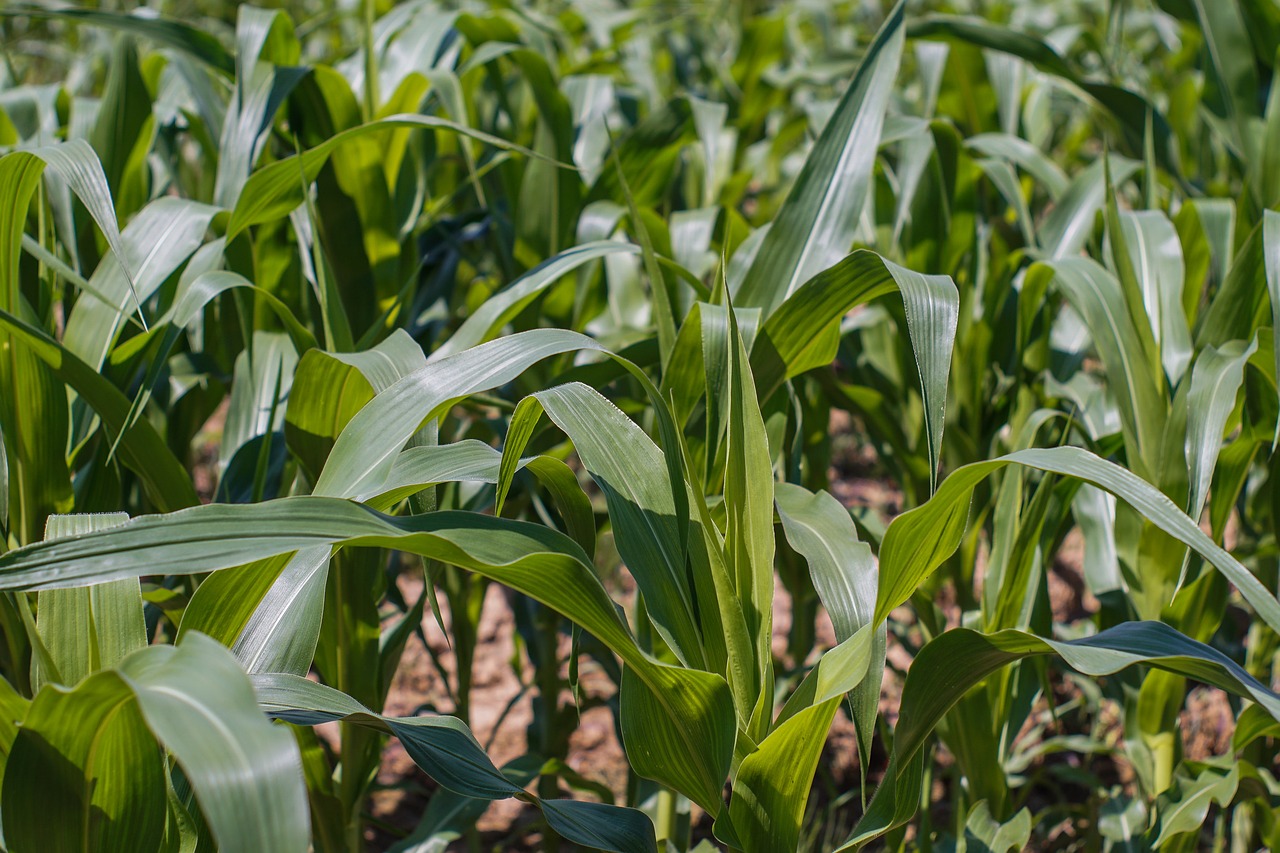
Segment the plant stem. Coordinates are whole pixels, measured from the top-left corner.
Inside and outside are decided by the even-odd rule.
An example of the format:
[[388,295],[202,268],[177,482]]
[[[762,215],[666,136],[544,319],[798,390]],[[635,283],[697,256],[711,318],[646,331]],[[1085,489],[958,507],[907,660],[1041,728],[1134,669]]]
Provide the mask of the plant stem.
[[682,849],[675,837],[677,833],[677,798],[675,793],[668,788],[664,787],[659,790],[657,797],[656,816],[655,824],[657,840],[660,845],[669,840],[676,844],[677,849]]
[[[542,711],[540,722],[540,751],[544,760],[560,756],[559,709],[560,676],[557,650],[558,632],[558,614],[546,607],[538,607],[538,639],[540,648],[537,677]],[[559,797],[556,775],[543,773],[539,780],[539,796],[545,799]],[[548,853],[555,853],[560,850],[560,837],[548,826],[544,836],[542,849]]]

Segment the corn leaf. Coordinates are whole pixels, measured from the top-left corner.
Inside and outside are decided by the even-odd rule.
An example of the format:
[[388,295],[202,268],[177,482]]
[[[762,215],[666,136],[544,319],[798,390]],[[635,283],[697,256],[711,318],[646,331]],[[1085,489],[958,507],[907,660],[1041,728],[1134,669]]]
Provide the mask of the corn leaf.
[[850,249],[866,195],[892,86],[897,75],[904,42],[903,3],[895,5],[861,61],[853,79],[810,154],[733,298],[740,307],[760,307],[767,316],[804,282],[834,263]]
[[806,282],[765,320],[752,348],[751,365],[760,400],[767,400],[782,381],[805,371],[831,363],[838,341],[832,334],[834,324],[853,308],[896,290],[902,295],[925,404],[925,420],[932,475],[936,476],[944,420],[948,377],[959,312],[959,294],[949,276],[925,275],[905,269],[869,251],[858,250]]
[[[94,674],[72,690],[52,684],[41,691],[31,708],[9,761],[3,795],[6,841],[15,849],[38,849],[50,843],[67,850],[113,849],[113,845],[154,847],[164,831],[166,808],[165,766],[156,739],[174,755],[193,789],[215,840],[222,849],[307,850],[309,822],[297,748],[289,732],[269,724],[257,710],[247,678],[227,651],[207,637],[192,634],[181,647],[157,646],[137,650],[115,668]],[[59,810],[53,825],[48,823],[50,806]]]
[[[147,645],[140,589],[136,579],[124,579],[105,584],[70,590],[47,590],[38,595],[37,628],[63,685],[73,686],[95,671],[114,667],[130,653]],[[45,539],[109,528],[129,520],[126,513],[92,515],[50,516],[46,525]],[[33,666],[32,685],[37,689],[45,681],[45,675]]]
[[733,826],[734,837],[741,841],[741,849],[750,853],[793,849],[797,846],[801,824],[818,760],[839,701],[833,698],[804,710],[782,724],[759,744],[759,748],[744,759],[735,778],[728,816]]
[[36,5],[16,4],[0,11],[0,16],[42,17],[65,20],[122,31],[132,35],[144,37],[186,53],[228,75],[233,73],[235,60],[215,37],[197,28],[176,20],[148,15],[69,7],[55,9]]
[[9,754],[0,806],[4,811],[5,846],[16,851],[50,849],[81,851],[158,847],[164,831],[166,815],[164,760],[131,689],[116,671],[106,670],[88,677],[73,688],[51,685],[41,690],[27,712]]
[[426,128],[451,131],[473,138],[500,149],[518,152],[530,157],[548,159],[531,150],[453,121],[432,116],[407,114],[386,117],[335,134],[322,143],[300,154],[273,163],[258,170],[248,177],[234,199],[228,200],[228,206],[234,205],[226,235],[229,242],[250,227],[283,217],[303,202],[303,180],[307,186],[314,181],[332,152],[346,141],[368,134],[403,128]]
[[[831,619],[837,641],[842,644],[850,640],[863,628],[872,624],[878,587],[878,568],[869,546],[861,541],[851,517],[835,498],[826,493],[814,493],[793,484],[780,483],[775,486],[775,506],[790,546],[806,559],[814,586]],[[862,680],[850,698],[857,731],[860,760],[864,767],[869,761],[885,660],[887,638],[881,625],[874,639],[874,649],[869,651],[869,676]]]
[[1012,464],[1079,478],[1121,498],[1157,527],[1200,554],[1236,586],[1262,620],[1280,629],[1280,603],[1245,567],[1219,546],[1159,490],[1125,469],[1078,447],[1021,450],[1006,456],[965,466],[951,473],[928,502],[895,518],[888,528],[880,552],[880,582],[875,621],[882,621],[892,610],[906,601],[920,584],[956,549],[966,528],[971,492],[981,480]]
[[572,842],[603,850],[641,853],[656,850],[652,826],[642,812],[600,804],[563,800],[543,800],[523,791],[496,768],[462,721],[450,716],[391,717],[374,713],[341,692],[292,675],[255,675],[253,681],[259,704],[270,716],[299,725],[314,725],[341,720],[397,736],[417,765],[448,790],[466,797],[490,800],[514,797],[537,804],[552,827]]
[[[439,512],[405,518],[387,517],[348,500],[303,496],[247,505],[208,505],[165,516],[140,518],[110,531],[43,543],[0,555],[0,589],[61,588],[156,573],[187,574],[234,567],[269,557],[321,546],[373,546],[397,548],[468,569],[531,596],[581,625],[622,658],[649,700],[628,741],[661,756],[664,779],[714,813],[732,755],[734,734],[732,701],[723,679],[714,674],[661,665],[640,651],[580,548],[567,537],[538,525],[461,512]],[[674,742],[648,737],[650,719]],[[212,540],[220,543],[216,550],[206,547]]]
[[617,252],[635,253],[640,250],[635,245],[616,241],[595,241],[568,249],[539,265],[484,302],[459,328],[454,334],[431,355],[432,361],[485,342],[538,296],[569,273],[587,263]]
[[1064,642],[1047,640],[1021,631],[1009,630],[987,635],[964,628],[946,632],[924,647],[914,662],[903,689],[902,707],[890,767],[872,802],[842,850],[855,849],[910,818],[920,801],[919,774],[912,768],[927,737],[948,710],[971,687],[1006,665],[1030,656],[1055,654],[1071,667],[1091,676],[1107,675],[1139,663],[1195,679],[1257,702],[1275,718],[1280,718],[1280,698],[1219,651],[1185,637],[1161,622],[1127,622],[1088,638]]

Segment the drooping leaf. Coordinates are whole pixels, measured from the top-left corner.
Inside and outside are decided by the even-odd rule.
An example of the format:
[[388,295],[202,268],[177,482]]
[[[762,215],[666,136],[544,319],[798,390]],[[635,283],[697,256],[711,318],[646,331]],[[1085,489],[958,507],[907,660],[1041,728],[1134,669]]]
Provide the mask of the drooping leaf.
[[257,709],[246,676],[226,650],[208,638],[194,633],[180,647],[152,646],[135,651],[115,668],[95,673],[73,690],[52,684],[41,691],[29,712],[7,768],[3,795],[6,841],[14,850],[41,849],[48,843],[67,851],[158,847],[167,811],[165,765],[157,740],[175,756],[221,849],[307,851],[310,827],[297,744],[286,730],[271,725]]
[[767,400],[784,379],[833,361],[838,341],[831,333],[836,322],[854,307],[897,289],[903,299],[925,405],[926,433],[934,477],[939,459],[946,401],[947,382],[959,313],[959,294],[948,276],[920,274],[899,266],[870,251],[858,250],[808,281],[766,318],[752,347],[751,366],[760,400]]
[[1065,642],[1048,640],[1014,629],[987,635],[967,629],[948,630],[926,646],[916,658],[904,686],[901,710],[890,767],[867,812],[841,850],[855,849],[912,817],[920,801],[919,753],[927,737],[948,710],[970,688],[1000,668],[1028,656],[1055,654],[1073,668],[1093,676],[1110,674],[1139,663],[1196,679],[1257,702],[1280,719],[1280,697],[1253,678],[1239,665],[1215,649],[1185,637],[1161,622],[1125,622],[1091,637]]
[[690,589],[676,521],[672,488],[665,476],[667,470],[662,451],[620,410],[597,392],[580,383],[569,383],[538,393],[522,403],[513,417],[503,454],[504,470],[499,494],[504,493],[533,426],[543,411],[569,436],[584,465],[606,497],[617,549],[638,584],[656,629],[683,663],[701,668],[707,664],[694,607],[695,592]]
[[[845,643],[873,621],[878,584],[878,568],[869,546],[861,541],[851,517],[835,498],[826,493],[812,493],[794,484],[780,483],[775,486],[775,505],[789,544],[807,560],[813,584],[831,619],[837,642]],[[864,767],[869,761],[885,661],[885,639],[882,627],[877,633],[868,674],[851,697],[861,762]]]
[[300,725],[315,725],[338,720],[396,735],[417,765],[448,790],[467,797],[491,800],[515,797],[539,806],[555,830],[573,842],[604,850],[642,853],[655,850],[652,825],[643,814],[632,809],[566,800],[543,800],[524,791],[495,768],[466,725],[455,717],[441,716],[393,717],[376,714],[342,693],[294,675],[255,675],[253,681],[259,703],[271,716]]
[[916,588],[956,549],[965,530],[972,490],[981,480],[1013,463],[1080,479],[1120,497],[1160,529],[1197,552],[1234,584],[1260,617],[1269,625],[1280,626],[1280,602],[1239,562],[1219,546],[1159,490],[1127,470],[1075,446],[1020,451],[988,461],[970,464],[951,473],[928,502],[895,518],[887,530],[880,552],[880,586],[875,619],[877,623],[909,598]]
[[[651,712],[661,711],[661,731],[678,739],[661,747],[667,758],[662,778],[711,811],[717,811],[718,794],[729,768],[734,742],[733,704],[724,680],[719,675],[658,664],[639,649],[580,548],[567,537],[539,525],[462,512],[438,512],[404,518],[385,516],[345,499],[299,496],[249,505],[207,505],[164,516],[143,517],[107,531],[39,544],[0,555],[0,589],[62,588],[144,574],[187,574],[234,567],[273,556],[316,547],[389,547],[415,553],[477,572],[534,598],[576,622],[620,656],[635,675],[641,695],[649,695]],[[644,719],[630,743],[650,743]],[[208,541],[220,542],[217,550],[207,548]]]
[[148,727],[176,759],[190,783],[208,826],[221,849],[307,850],[310,831],[298,746],[287,731],[272,725],[257,711],[248,679],[233,657],[219,643],[194,632],[179,646],[150,646],[128,657],[118,669],[121,679],[130,687]]

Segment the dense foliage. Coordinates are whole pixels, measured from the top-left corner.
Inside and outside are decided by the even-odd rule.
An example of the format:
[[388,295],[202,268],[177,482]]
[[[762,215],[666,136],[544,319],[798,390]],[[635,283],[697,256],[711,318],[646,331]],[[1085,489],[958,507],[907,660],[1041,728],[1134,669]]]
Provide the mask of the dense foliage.
[[[7,4],[0,12],[0,663],[0,812],[5,850],[352,851],[364,849],[368,802],[389,737],[439,786],[393,850],[422,851],[515,844],[629,851],[849,849],[1254,849],[1279,847],[1280,461],[1280,212],[1280,8],[1268,0],[617,3],[611,1],[291,3],[286,11],[192,0],[158,0],[136,11]],[[491,583],[505,586],[536,697],[526,756],[497,768],[469,729],[481,604]],[[630,770],[625,802],[565,762],[579,715],[579,666],[601,673]],[[380,715],[406,646],[433,619],[448,628],[452,714]],[[1236,728],[1225,754],[1191,753],[1180,726],[1188,696],[1223,690]],[[852,720],[859,778],[834,786],[821,756],[837,717]],[[475,829],[489,801],[516,797],[532,816],[498,841]],[[854,463],[892,499],[848,507],[833,496]],[[1078,579],[1077,607],[1063,610],[1051,593],[1064,575]]]

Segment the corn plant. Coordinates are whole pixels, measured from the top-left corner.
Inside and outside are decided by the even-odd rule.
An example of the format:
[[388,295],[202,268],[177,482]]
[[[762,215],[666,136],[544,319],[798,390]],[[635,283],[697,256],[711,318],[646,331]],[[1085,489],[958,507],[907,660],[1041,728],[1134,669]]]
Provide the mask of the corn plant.
[[[387,3],[369,0],[335,11],[302,1],[283,11],[158,2],[152,13],[20,5],[0,11],[7,47],[0,79],[0,707],[0,808],[4,849],[361,850],[389,737],[439,786],[393,850],[483,849],[521,840],[549,850],[1023,849],[1253,849],[1280,845],[1275,662],[1279,640],[1273,450],[1280,431],[1280,233],[1274,64],[1280,17],[1264,2],[773,4]],[[491,584],[506,588],[534,701],[524,756],[498,768],[472,733],[481,605]],[[604,672],[629,783],[622,798],[570,766],[582,657]],[[437,662],[453,713],[384,714],[405,650],[430,618],[448,633],[454,663]],[[1223,690],[1236,723],[1229,754],[1193,754],[1179,727],[1193,685]],[[838,464],[852,445],[893,504],[846,508]],[[858,775],[833,792],[822,753],[840,716],[852,722]],[[531,816],[498,841],[477,828],[487,803],[515,797]],[[1064,616],[1051,590],[1078,535],[1081,608]],[[832,435],[832,411],[849,413],[849,434]]]

